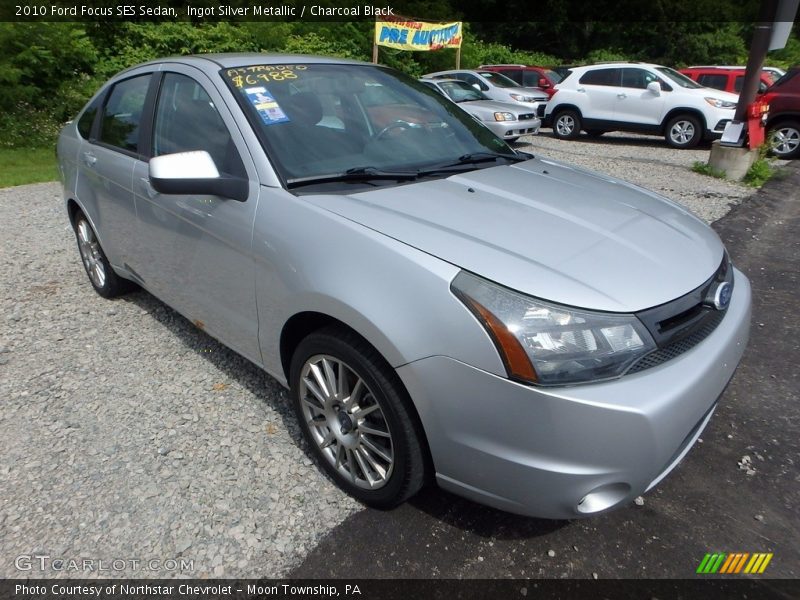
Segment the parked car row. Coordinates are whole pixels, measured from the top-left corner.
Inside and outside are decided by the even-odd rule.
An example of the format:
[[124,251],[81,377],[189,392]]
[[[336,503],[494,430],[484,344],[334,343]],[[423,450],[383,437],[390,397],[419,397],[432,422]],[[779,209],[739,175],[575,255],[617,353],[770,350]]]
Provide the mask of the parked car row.
[[[558,68],[516,64],[486,64],[474,70],[458,69],[426,74],[420,81],[454,101],[506,141],[515,141],[522,135],[538,133],[540,125],[552,128],[555,138],[574,139],[583,131],[593,138],[610,131],[629,131],[663,136],[669,145],[676,148],[693,148],[703,141],[719,138],[733,117],[747,69],[740,66],[695,66],[677,70],[662,65],[634,62],[621,62]],[[800,78],[769,66],[761,71],[758,91],[770,105],[767,127],[774,154],[782,158],[796,158],[800,152],[800,102],[796,88]]]

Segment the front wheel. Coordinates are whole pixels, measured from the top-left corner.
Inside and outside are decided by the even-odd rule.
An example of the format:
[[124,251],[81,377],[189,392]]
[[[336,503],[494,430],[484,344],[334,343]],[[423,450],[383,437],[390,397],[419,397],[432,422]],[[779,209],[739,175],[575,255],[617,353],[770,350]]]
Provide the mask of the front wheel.
[[697,117],[690,115],[680,115],[671,119],[667,124],[665,132],[665,137],[668,144],[673,147],[683,149],[692,148],[698,145],[701,141],[703,132],[701,124]]
[[376,350],[355,334],[343,328],[327,328],[311,334],[300,343],[293,357],[290,375],[294,408],[304,435],[323,468],[346,493],[375,508],[390,508],[401,503],[416,493],[423,485],[426,473],[422,437],[406,394],[395,373]]
[[776,157],[783,159],[792,159],[800,156],[800,122],[794,121],[786,121],[770,127],[768,135],[769,144],[772,152]]
[[579,114],[573,110],[563,110],[555,115],[553,122],[553,133],[556,138],[563,139],[574,139],[579,135],[581,128],[581,120]]

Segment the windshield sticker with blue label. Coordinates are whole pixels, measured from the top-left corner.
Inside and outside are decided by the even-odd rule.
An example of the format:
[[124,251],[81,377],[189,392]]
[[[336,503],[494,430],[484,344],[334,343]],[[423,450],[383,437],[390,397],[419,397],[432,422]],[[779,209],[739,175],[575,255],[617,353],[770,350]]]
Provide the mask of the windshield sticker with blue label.
[[270,93],[263,87],[244,88],[245,93],[252,104],[261,117],[264,124],[269,125],[290,121],[290,120]]

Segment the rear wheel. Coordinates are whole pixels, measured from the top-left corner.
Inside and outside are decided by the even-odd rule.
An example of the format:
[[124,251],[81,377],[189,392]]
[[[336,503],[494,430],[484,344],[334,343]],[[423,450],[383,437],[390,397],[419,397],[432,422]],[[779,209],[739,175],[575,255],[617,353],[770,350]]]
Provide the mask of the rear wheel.
[[692,148],[698,145],[701,141],[703,132],[701,124],[698,118],[692,115],[679,115],[671,119],[667,124],[665,132],[665,137],[668,144],[673,147],[683,149]]
[[792,159],[800,156],[800,122],[796,121],[785,121],[770,127],[768,138],[771,150],[776,157],[784,159]]
[[421,431],[417,428],[410,402],[395,373],[376,350],[355,334],[343,328],[331,327],[311,334],[300,343],[292,359],[290,379],[295,412],[304,435],[323,468],[344,491],[367,504],[379,508],[390,508],[408,499],[422,487],[426,472]]
[[574,139],[579,135],[581,128],[581,119],[578,113],[573,110],[564,110],[557,113],[553,120],[553,132],[554,136],[560,139]]
[[98,294],[106,298],[112,298],[128,292],[135,288],[135,284],[117,275],[109,263],[92,227],[83,213],[79,211],[74,216],[73,225],[81,258],[90,282]]

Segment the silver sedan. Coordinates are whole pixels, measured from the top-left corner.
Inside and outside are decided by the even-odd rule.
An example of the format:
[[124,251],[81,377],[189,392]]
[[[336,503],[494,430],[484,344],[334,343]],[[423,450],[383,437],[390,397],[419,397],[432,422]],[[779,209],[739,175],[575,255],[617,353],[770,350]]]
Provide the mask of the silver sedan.
[[516,141],[520,136],[537,134],[541,125],[541,120],[530,110],[525,109],[516,104],[491,100],[484,94],[463,81],[455,79],[440,79],[436,80],[423,78],[418,81],[444,95],[464,109],[500,137],[510,142]]
[[300,428],[320,466],[341,488],[371,506],[390,507],[406,500],[428,482],[501,509],[550,518],[588,516],[623,506],[658,483],[686,454],[706,426],[743,353],[749,334],[750,290],[748,279],[732,265],[718,236],[702,221],[662,197],[624,182],[514,150],[446,98],[396,71],[368,63],[312,57],[231,54],[171,58],[135,66],[112,78],[61,133],[57,149],[66,208],[91,285],[106,298],[141,286],[289,388]]

